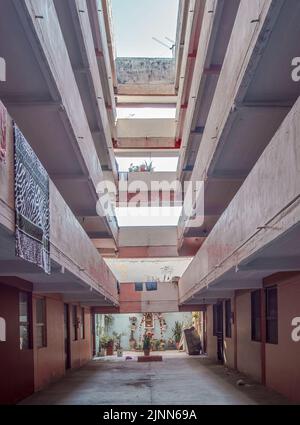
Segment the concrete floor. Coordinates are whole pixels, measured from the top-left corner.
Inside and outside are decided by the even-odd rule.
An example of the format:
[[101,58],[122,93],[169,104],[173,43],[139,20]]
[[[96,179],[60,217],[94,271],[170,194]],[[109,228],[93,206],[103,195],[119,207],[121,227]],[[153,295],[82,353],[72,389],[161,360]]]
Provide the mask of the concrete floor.
[[[284,398],[277,394],[233,371],[229,371],[222,366],[215,364],[202,357],[188,357],[185,353],[165,352],[163,362],[157,363],[136,363],[136,353],[124,353],[135,357],[131,360],[119,359],[115,358],[95,359],[81,369],[69,372],[63,379],[44,390],[24,400],[21,404],[36,405],[44,404],[51,405],[63,404],[72,405],[123,405],[142,404],[146,405],[161,404],[169,405],[182,404],[214,405],[219,404],[289,404]],[[247,385],[237,386],[236,382],[242,378]]]

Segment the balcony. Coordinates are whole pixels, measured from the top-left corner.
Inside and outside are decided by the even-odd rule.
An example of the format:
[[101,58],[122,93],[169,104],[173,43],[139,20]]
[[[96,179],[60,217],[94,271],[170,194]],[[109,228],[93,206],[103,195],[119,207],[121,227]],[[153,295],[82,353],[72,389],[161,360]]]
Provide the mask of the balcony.
[[262,278],[275,273],[285,271],[300,271],[300,251],[299,247],[300,227],[300,120],[300,97],[267,147],[240,189],[213,229],[211,233],[202,246],[179,282],[180,303],[199,304],[225,297],[230,295],[230,291],[238,289],[249,289],[262,287]]
[[87,305],[118,305],[117,283],[116,279],[109,269],[100,255],[57,189],[54,183],[50,180],[50,217],[51,275],[46,275],[39,267],[15,257],[15,237],[14,184],[13,131],[11,118],[9,120],[7,134],[7,147],[6,164],[0,163],[0,230],[1,248],[0,253],[1,275],[7,277],[11,276],[18,277],[33,283],[33,288],[35,292],[56,293],[63,294],[65,301],[79,301]]

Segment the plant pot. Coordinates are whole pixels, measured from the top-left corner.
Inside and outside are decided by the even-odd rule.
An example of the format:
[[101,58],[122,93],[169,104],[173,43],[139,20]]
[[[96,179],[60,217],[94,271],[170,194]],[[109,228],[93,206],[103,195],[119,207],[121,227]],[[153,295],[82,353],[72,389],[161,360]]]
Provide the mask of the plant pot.
[[111,341],[107,344],[106,353],[106,355],[109,356],[113,356],[114,352],[114,343],[115,342]]
[[149,356],[150,354],[150,349],[144,349],[144,356]]
[[117,357],[123,357],[123,349],[118,349],[117,352]]
[[105,357],[106,352],[105,348],[101,348],[100,352],[98,354],[99,357]]

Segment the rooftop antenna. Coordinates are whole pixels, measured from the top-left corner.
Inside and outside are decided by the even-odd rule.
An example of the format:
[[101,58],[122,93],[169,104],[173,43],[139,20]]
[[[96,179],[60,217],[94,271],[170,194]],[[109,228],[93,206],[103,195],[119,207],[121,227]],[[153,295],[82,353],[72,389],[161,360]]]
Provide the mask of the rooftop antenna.
[[172,56],[174,57],[176,43],[174,42],[170,39],[166,37],[164,38],[166,39],[173,44],[171,46],[167,44],[155,37],[152,37],[153,40],[165,47],[172,51]]
[[175,44],[175,41],[167,37],[164,38],[175,46],[176,42]]

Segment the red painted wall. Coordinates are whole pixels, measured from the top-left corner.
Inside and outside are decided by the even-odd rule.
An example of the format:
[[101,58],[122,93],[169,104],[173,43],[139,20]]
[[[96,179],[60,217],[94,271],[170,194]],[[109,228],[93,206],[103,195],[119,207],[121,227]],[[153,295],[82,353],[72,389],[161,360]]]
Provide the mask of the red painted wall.
[[136,292],[135,289],[135,284],[133,283],[122,283],[120,286],[120,294],[119,298],[120,308],[120,313],[129,313],[133,312],[138,313],[142,311],[142,307],[141,303],[142,299],[142,292]]
[[[6,320],[6,342],[0,342],[0,360],[1,364],[0,371],[0,404],[11,404],[15,403],[31,394],[34,389],[34,373],[33,350],[20,350],[19,325],[19,288],[12,285],[18,285],[17,278],[14,283],[10,277],[10,284],[7,285],[0,282],[0,316]],[[26,286],[22,288],[24,290]]]
[[278,293],[278,344],[274,345],[270,344],[266,344],[265,348],[266,368],[266,385],[283,394],[294,402],[300,403],[300,342],[296,342],[292,340],[292,320],[296,317],[300,317],[300,275],[288,279],[280,278],[279,274],[280,279],[277,283]]
[[[91,318],[91,314],[90,309],[85,308],[85,339],[81,339],[80,333],[80,329],[78,329],[78,340],[74,341],[72,338],[72,329],[71,332],[71,368],[77,368],[82,366],[89,361],[92,357],[92,341]],[[78,318],[81,319],[80,312],[81,314],[81,308],[82,307],[78,306],[77,311]],[[72,327],[72,317],[70,317],[69,323]],[[71,305],[69,311],[71,315]]]
[[[60,295],[48,294],[46,298],[47,326],[47,347],[41,348],[34,347],[35,373],[35,391],[40,390],[52,382],[57,380],[65,374],[65,360],[64,337],[64,303]],[[92,355],[91,320],[90,310],[85,307],[85,338],[81,340],[80,329],[78,327],[78,340],[73,342],[72,333],[72,306],[70,303],[69,308],[69,322],[71,339],[70,342],[71,368],[77,368],[82,366],[91,359]],[[78,303],[77,309],[78,319],[81,319],[81,307]],[[36,294],[33,301],[34,307],[34,324],[35,322],[35,300],[40,295]]]

